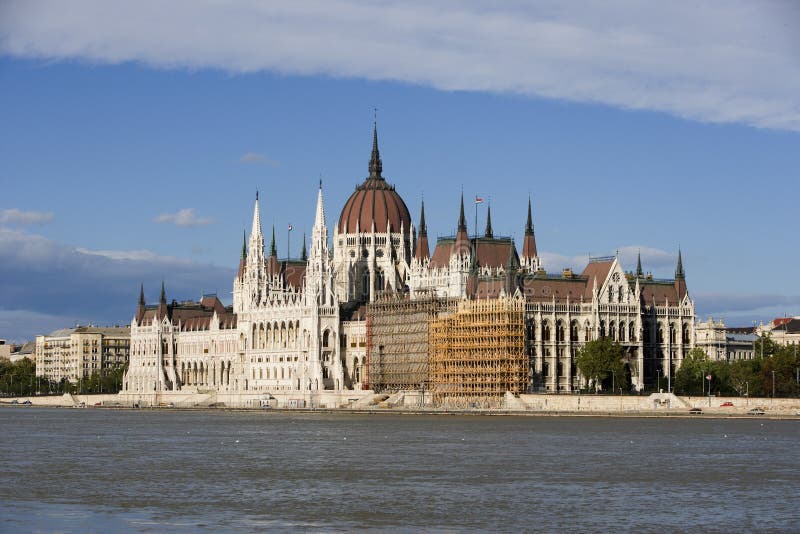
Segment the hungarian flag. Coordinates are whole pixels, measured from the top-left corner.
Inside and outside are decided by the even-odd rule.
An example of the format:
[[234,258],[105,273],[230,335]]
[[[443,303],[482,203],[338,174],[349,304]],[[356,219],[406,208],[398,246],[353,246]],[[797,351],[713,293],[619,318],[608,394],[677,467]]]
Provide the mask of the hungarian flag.
[[476,196],[475,199],[475,204],[478,204],[483,203],[483,198]]
[[290,231],[293,230],[293,227],[290,223],[288,226],[288,230]]

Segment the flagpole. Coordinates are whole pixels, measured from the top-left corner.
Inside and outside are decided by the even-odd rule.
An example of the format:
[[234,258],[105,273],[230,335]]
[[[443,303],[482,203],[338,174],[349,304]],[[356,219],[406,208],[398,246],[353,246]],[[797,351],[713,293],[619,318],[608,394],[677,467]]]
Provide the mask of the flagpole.
[[475,235],[475,240],[477,240],[478,234],[477,220],[478,206],[478,197],[476,194],[475,205],[475,224],[474,229],[475,227],[475,232],[474,237]]
[[289,225],[287,231],[287,264],[288,264],[290,253],[290,239],[291,225]]

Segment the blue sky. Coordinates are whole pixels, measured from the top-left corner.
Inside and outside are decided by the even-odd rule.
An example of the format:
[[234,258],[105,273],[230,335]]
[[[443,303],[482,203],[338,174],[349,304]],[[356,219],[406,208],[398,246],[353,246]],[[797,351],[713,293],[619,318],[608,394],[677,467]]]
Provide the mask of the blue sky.
[[623,2],[586,3],[579,9],[544,2],[533,8],[513,3],[501,10],[479,2],[442,3],[436,8],[414,3],[309,2],[220,4],[199,2],[163,15],[156,3],[118,3],[76,2],[68,14],[61,3],[6,2],[0,11],[0,186],[0,338],[21,339],[75,322],[128,323],[142,282],[152,302],[164,277],[170,298],[192,298],[213,290],[229,300],[244,227],[249,229],[255,190],[260,189],[265,230],[275,223],[280,254],[285,256],[287,223],[293,223],[292,255],[299,254],[302,232],[311,228],[318,179],[322,176],[329,227],[353,189],[366,176],[375,106],[385,176],[396,185],[417,220],[423,194],[430,235],[451,234],[457,219],[459,194],[491,199],[494,232],[522,238],[528,194],[533,200],[537,240],[547,270],[582,269],[588,255],[619,254],[629,270],[641,249],[645,269],[665,278],[672,274],[679,245],[699,315],[723,316],[729,325],[800,312],[800,294],[795,275],[800,254],[793,240],[800,164],[800,72],[794,51],[798,43],[783,22],[798,12],[780,3],[660,6],[661,14]]

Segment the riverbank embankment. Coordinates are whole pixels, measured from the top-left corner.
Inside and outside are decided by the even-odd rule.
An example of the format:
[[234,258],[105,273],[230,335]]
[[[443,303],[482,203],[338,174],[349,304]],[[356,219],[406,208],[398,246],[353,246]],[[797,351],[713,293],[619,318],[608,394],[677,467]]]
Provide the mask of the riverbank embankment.
[[434,405],[430,396],[418,391],[397,392],[390,395],[367,391],[330,393],[305,398],[291,392],[280,394],[246,393],[216,394],[201,393],[163,394],[134,397],[122,394],[37,396],[0,399],[0,405],[12,407],[36,406],[89,408],[203,410],[213,409],[228,410],[267,410],[281,412],[350,413],[392,413],[408,415],[429,414],[618,416],[650,417],[673,416],[728,417],[759,416],[789,418],[800,418],[800,398],[701,397],[681,396],[665,393],[646,395],[565,395],[543,394],[507,395],[491,408],[477,403],[465,405]]

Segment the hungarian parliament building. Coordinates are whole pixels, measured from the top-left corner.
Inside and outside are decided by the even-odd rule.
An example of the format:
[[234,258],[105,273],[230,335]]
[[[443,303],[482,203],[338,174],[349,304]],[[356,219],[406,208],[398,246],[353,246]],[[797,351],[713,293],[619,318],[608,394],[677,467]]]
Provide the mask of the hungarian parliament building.
[[[130,363],[124,379],[123,392],[138,394],[177,391],[257,392],[385,390],[436,386],[431,380],[433,354],[429,339],[431,322],[479,304],[510,303],[519,311],[508,330],[517,373],[514,392],[570,392],[588,385],[575,366],[577,351],[588,341],[606,337],[623,345],[631,390],[641,390],[673,374],[694,343],[694,305],[688,293],[679,250],[674,279],[656,279],[642,270],[641,260],[627,272],[616,257],[592,258],[581,274],[568,269],[547,273],[538,256],[530,201],[520,209],[520,225],[525,231],[520,254],[511,238],[493,235],[490,210],[483,235],[468,235],[462,195],[456,235],[437,238],[431,253],[423,202],[416,227],[402,197],[384,177],[375,128],[368,176],[347,200],[332,228],[328,227],[321,183],[317,193],[315,218],[307,250],[305,240],[301,259],[278,259],[273,228],[270,243],[266,249],[257,193],[250,234],[244,239],[230,307],[213,295],[207,295],[197,302],[168,302],[163,282],[159,303],[148,306],[142,289],[131,325]],[[390,346],[396,347],[396,359],[408,376],[388,381]],[[476,322],[470,333],[479,340],[493,325]],[[473,354],[492,361],[492,346]],[[425,313],[395,313],[391,310],[415,310]],[[480,360],[472,368],[486,368]]]

